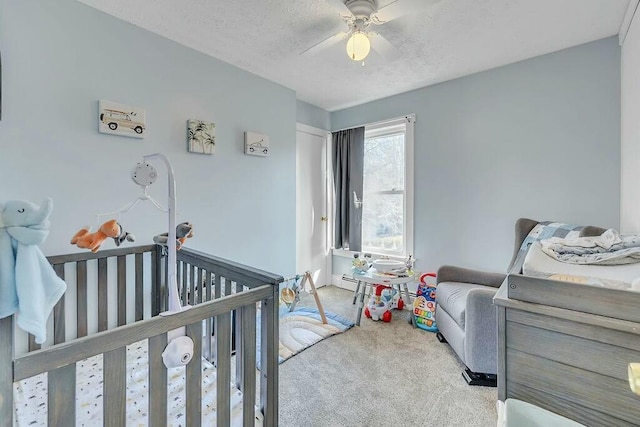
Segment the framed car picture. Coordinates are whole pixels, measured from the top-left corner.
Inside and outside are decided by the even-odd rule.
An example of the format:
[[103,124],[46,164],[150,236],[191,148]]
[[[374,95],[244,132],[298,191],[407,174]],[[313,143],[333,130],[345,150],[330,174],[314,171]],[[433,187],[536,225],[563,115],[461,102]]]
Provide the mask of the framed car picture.
[[268,136],[261,134],[253,132],[245,132],[245,154],[249,155],[262,156],[267,156],[269,151],[269,140]]

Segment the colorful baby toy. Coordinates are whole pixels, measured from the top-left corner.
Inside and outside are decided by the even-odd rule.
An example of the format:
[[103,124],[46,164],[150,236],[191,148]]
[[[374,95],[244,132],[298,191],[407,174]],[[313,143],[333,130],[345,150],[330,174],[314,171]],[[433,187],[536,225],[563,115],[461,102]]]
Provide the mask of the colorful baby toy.
[[375,296],[372,296],[369,302],[365,308],[365,316],[375,321],[381,320],[385,322],[390,322],[392,318],[392,314],[390,310],[390,304],[386,299],[382,298],[382,294],[385,289],[389,289],[389,287],[384,285],[375,285]]
[[70,242],[71,244],[75,244],[80,248],[85,248],[90,250],[94,253],[98,251],[102,243],[109,237],[116,239],[122,234],[122,229],[115,219],[112,219],[102,224],[96,232],[90,233],[90,227],[85,227],[78,231],[72,238]]
[[364,255],[361,257],[357,253],[353,255],[354,258],[352,262],[353,267],[352,268],[353,273],[358,275],[362,275],[366,273],[369,269],[370,265],[367,259],[366,259],[368,255]]
[[425,280],[427,277],[436,278],[436,273],[425,273],[420,276],[420,283],[417,289],[416,296],[413,306],[413,312],[414,324],[419,328],[432,332],[438,332],[435,318],[436,302],[436,286],[434,285],[427,284]]

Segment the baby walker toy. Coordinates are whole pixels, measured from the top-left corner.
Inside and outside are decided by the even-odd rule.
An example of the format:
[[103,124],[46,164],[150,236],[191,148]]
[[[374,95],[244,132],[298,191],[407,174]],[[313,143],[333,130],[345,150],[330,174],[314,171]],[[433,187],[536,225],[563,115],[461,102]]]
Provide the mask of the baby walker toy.
[[392,315],[390,310],[389,303],[382,298],[382,291],[388,286],[380,285],[376,285],[375,292],[375,296],[372,296],[369,302],[365,308],[365,316],[375,321],[381,320],[385,322],[390,322],[392,318]]
[[425,273],[420,276],[420,283],[417,288],[416,297],[413,304],[413,325],[424,330],[432,332],[438,332],[435,318],[436,300],[436,286],[426,283],[425,279],[428,277],[436,278],[436,273]]
[[365,308],[365,316],[375,321],[381,320],[385,322],[390,322],[392,319],[391,309],[397,309],[402,310],[404,307],[404,302],[397,290],[389,286],[377,284],[379,285],[375,285],[375,295],[371,297],[370,301]]

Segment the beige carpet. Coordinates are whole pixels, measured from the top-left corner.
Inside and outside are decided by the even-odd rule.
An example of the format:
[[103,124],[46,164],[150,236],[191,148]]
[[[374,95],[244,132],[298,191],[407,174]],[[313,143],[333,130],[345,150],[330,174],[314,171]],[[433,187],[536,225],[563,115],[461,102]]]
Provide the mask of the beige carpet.
[[[407,321],[410,311],[395,312],[391,323],[374,322],[363,316],[360,328],[356,326],[341,334],[327,338],[280,364],[280,425],[285,427],[304,426],[466,426],[496,426],[496,411],[497,389],[468,386],[461,375],[463,367],[449,346],[438,342],[433,333],[413,328]],[[333,286],[320,288],[319,293],[325,309],[355,320],[356,307],[351,304],[352,293]],[[304,306],[315,307],[313,298],[309,295],[300,303]]]

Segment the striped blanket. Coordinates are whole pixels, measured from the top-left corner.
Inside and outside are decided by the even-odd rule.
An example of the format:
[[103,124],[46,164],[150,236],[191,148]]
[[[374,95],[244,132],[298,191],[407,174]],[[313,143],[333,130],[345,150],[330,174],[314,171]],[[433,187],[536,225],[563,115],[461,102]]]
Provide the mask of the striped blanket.
[[585,227],[555,222],[544,221],[537,224],[529,233],[523,241],[516,257],[516,259],[509,273],[520,274],[524,263],[525,257],[531,245],[536,241],[553,238],[558,238],[575,239],[579,237],[581,230]]

